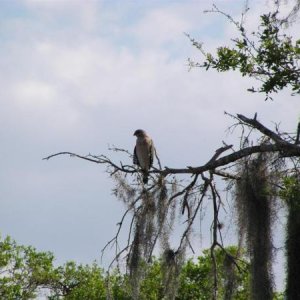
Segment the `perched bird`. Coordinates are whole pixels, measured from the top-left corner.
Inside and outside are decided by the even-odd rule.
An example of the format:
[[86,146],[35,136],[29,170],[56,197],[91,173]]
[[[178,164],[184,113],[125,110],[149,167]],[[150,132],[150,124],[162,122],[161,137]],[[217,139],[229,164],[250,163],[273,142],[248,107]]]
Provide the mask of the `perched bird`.
[[153,163],[153,159],[155,148],[152,140],[143,129],[139,129],[134,132],[134,136],[138,137],[137,138],[136,143],[135,149],[134,147],[133,163],[137,165],[141,168],[143,175],[143,181],[146,185],[148,181],[149,171]]

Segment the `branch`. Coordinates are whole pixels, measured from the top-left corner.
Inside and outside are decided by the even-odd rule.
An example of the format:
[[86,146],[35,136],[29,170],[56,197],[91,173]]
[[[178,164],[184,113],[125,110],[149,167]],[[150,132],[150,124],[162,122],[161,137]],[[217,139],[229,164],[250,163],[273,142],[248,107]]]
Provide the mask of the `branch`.
[[[238,113],[237,118],[246,125],[256,129],[269,138],[274,141],[274,144],[263,144],[247,147],[235,152],[217,159],[221,154],[231,148],[231,145],[227,145],[216,150],[215,153],[207,163],[198,167],[193,167],[189,166],[186,168],[179,168],[181,169],[167,167],[163,170],[153,169],[150,173],[160,174],[164,176],[172,174],[192,174],[196,175],[208,171],[212,171],[216,174],[218,174],[217,168],[235,162],[240,159],[257,153],[272,152],[280,152],[282,157],[300,157],[300,147],[297,143],[296,144],[288,142],[280,137],[280,135],[274,132],[263,125],[256,119],[256,116],[252,119],[246,117]],[[114,168],[115,172],[119,171],[132,174],[138,172],[138,170],[132,166],[117,165],[104,155],[98,156],[94,156],[90,155],[84,156],[69,152],[60,152],[44,158],[44,160],[48,160],[53,157],[61,155],[68,155],[100,164],[105,164]],[[297,134],[296,143],[298,140],[298,136]]]
[[[106,245],[102,248],[101,253],[101,261],[105,252],[109,246],[113,247],[115,244],[116,248],[116,254],[112,261],[111,262],[108,268],[110,269],[114,262],[118,261],[118,258],[125,252],[129,249],[129,252],[132,246],[130,243],[131,238],[133,229],[133,224],[136,218],[138,212],[141,208],[142,206],[141,205],[136,208],[136,204],[143,198],[144,194],[150,192],[155,186],[154,184],[146,189],[143,189],[139,195],[136,198],[129,206],[122,216],[121,220],[116,224],[118,227],[117,231],[114,237],[106,243]],[[130,212],[133,212],[130,223],[130,227],[128,233],[127,245],[121,250],[118,250],[118,239],[123,226],[124,221],[126,217]]]
[[197,215],[204,198],[205,198],[209,185],[212,179],[212,178],[209,179],[205,177],[202,174],[202,179],[204,182],[203,188],[202,188],[201,192],[201,196],[193,213],[192,217],[191,217],[187,220],[188,222],[188,224],[186,228],[181,237],[180,243],[178,248],[176,252],[179,252],[183,245],[185,240],[188,240],[188,235],[190,231],[195,219]]
[[[223,147],[217,150],[215,155],[207,163],[203,165],[198,167],[176,168],[171,168],[167,167],[163,170],[153,170],[149,172],[159,174],[166,176],[172,174],[201,174],[204,172],[214,170],[219,167],[227,165],[245,157],[258,153],[273,152],[281,152],[282,157],[300,157],[300,149],[299,145],[292,144],[283,140],[280,138],[276,138],[278,142],[274,144],[264,144],[253,146],[247,147],[230,154],[222,157],[218,159],[215,159],[215,156],[219,155],[226,150],[230,148],[230,146]],[[95,157],[91,158],[88,156],[83,156],[79,155],[69,152],[61,152],[49,156],[43,159],[46,160],[59,155],[68,155],[100,164],[105,164],[112,167],[117,171],[121,171],[127,173],[133,174],[139,171],[132,166],[119,166],[114,163],[109,159],[104,156],[101,156],[96,159]],[[279,136],[274,133],[272,134],[269,135],[273,135]]]
[[212,162],[206,164],[202,166],[192,168],[192,167],[185,168],[181,169],[170,168],[166,168],[161,172],[165,175],[172,174],[200,174],[207,171],[216,169],[216,168],[227,165],[252,154],[270,152],[283,152],[285,157],[290,156],[295,156],[300,157],[300,147],[293,144],[288,143],[286,144],[264,144],[255,146],[247,147],[233,153],[220,158]]
[[[211,255],[213,267],[213,295],[213,299],[215,300],[217,299],[218,291],[218,282],[217,267],[217,263],[215,253],[215,248],[218,244],[218,239],[217,235],[219,226],[219,221],[218,217],[219,215],[220,199],[216,189],[212,182],[213,176],[212,178],[212,173],[210,178],[209,185],[211,192],[213,203],[213,214],[214,214],[212,226],[212,234],[213,240],[211,248]],[[219,204],[217,203],[218,201],[219,199]]]
[[212,172],[212,173],[221,177],[224,177],[226,179],[232,179],[236,180],[240,179],[240,177],[234,174],[229,173],[222,170],[215,170],[213,171]]
[[83,156],[70,152],[58,152],[60,153],[56,153],[48,156],[42,159],[45,160],[50,160],[48,159],[52,158],[56,156],[65,155],[69,155],[71,157],[75,157],[79,158],[93,162],[98,163],[99,163],[101,162],[97,159],[92,159],[87,156]]
[[[127,173],[135,173],[138,171],[132,166],[125,166],[123,165],[119,166],[111,161],[110,159],[103,155],[97,156],[91,155],[91,154],[84,156],[80,155],[70,152],[60,152],[48,156],[42,159],[44,160],[48,160],[56,156],[64,155],[68,155],[71,157],[76,157],[82,159],[99,164],[106,164],[111,167],[115,168],[115,171],[121,171]],[[125,149],[124,152],[128,152]],[[120,149],[117,150],[120,151]]]
[[280,137],[279,135],[267,128],[258,121],[257,122],[256,116],[252,119],[250,119],[240,114],[237,114],[237,117],[245,123],[255,128],[261,132],[263,134],[271,138],[275,143],[283,144],[285,145],[289,143],[287,142]]

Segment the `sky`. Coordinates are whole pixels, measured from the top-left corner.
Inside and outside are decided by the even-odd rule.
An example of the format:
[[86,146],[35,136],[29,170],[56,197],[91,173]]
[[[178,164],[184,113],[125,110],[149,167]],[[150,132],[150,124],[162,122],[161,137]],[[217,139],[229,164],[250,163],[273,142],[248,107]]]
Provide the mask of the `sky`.
[[[124,205],[112,196],[113,183],[103,166],[68,157],[57,157],[47,161],[41,159],[56,152],[68,151],[83,155],[89,154],[110,156],[118,162],[129,163],[128,158],[107,150],[112,145],[132,151],[135,141],[132,133],[139,128],[145,129],[154,140],[163,166],[173,167],[198,166],[204,164],[221,145],[223,140],[231,144],[237,137],[229,135],[226,129],[234,122],[224,112],[245,114],[250,117],[257,111],[259,121],[270,127],[274,127],[274,123],[279,123],[283,131],[294,132],[299,118],[299,96],[291,98],[289,92],[282,92],[274,95],[274,101],[264,101],[264,95],[250,93],[245,90],[256,83],[233,72],[221,74],[200,69],[189,70],[187,63],[188,57],[200,62],[203,58],[200,52],[192,46],[185,33],[204,43],[204,48],[210,51],[221,45],[231,45],[230,39],[237,36],[236,28],[220,15],[202,12],[212,7],[212,1],[190,0],[185,1],[157,0],[150,1],[46,0],[0,0],[0,105],[0,134],[1,138],[0,175],[0,229],[2,236],[9,235],[21,244],[32,245],[41,251],[53,251],[59,264],[69,260],[86,263],[98,260],[105,243],[112,238],[124,210]],[[250,1],[246,22],[249,32],[257,28],[259,14],[270,9],[271,1]],[[218,0],[213,3],[239,20],[244,7],[244,0]],[[286,32],[293,35],[300,32],[300,25],[298,21]],[[202,240],[201,245],[209,244]]]

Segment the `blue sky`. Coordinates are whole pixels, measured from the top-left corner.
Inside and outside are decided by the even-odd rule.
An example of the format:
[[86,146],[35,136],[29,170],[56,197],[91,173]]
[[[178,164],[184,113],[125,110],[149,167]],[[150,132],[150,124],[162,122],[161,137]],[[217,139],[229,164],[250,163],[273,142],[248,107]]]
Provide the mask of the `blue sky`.
[[[211,1],[123,1],[71,0],[0,0],[0,83],[1,87],[0,134],[2,139],[0,181],[0,229],[3,235],[10,235],[20,243],[33,245],[39,249],[53,251],[59,263],[70,260],[87,263],[100,258],[100,250],[113,235],[124,208],[111,194],[112,182],[103,167],[67,157],[61,157],[48,161],[41,161],[44,156],[61,151],[71,151],[80,154],[109,154],[108,146],[112,145],[131,150],[134,145],[133,131],[138,128],[145,128],[153,138],[164,166],[175,167],[203,164],[221,144],[223,139],[231,143],[235,138],[226,134],[226,129],[232,122],[222,112],[243,113],[251,117],[257,111],[259,119],[269,126],[274,126],[273,122],[280,122],[284,131],[293,132],[299,117],[299,101],[285,93],[276,94],[274,102],[265,102],[263,95],[251,95],[245,90],[254,83],[234,73],[220,74],[197,69],[188,72],[187,57],[201,60],[201,54],[191,46],[183,32],[190,33],[210,50],[227,43],[236,35],[234,27],[221,16],[213,14],[203,14],[203,10],[211,8]],[[259,14],[270,6],[270,2],[249,0],[250,10],[247,18],[249,30],[257,28]],[[239,19],[245,1],[214,1],[217,6]],[[195,249],[209,244],[209,240],[199,241],[199,237],[195,236]],[[288,31],[292,34],[299,32],[299,22]],[[114,155],[116,161],[127,159]]]

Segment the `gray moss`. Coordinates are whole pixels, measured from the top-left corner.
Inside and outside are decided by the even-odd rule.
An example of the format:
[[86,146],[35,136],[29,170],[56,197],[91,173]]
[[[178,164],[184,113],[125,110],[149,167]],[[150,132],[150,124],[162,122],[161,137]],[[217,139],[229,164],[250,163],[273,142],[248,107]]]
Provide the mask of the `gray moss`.
[[261,299],[267,300],[272,299],[273,291],[272,260],[272,252],[273,248],[272,241],[271,230],[274,212],[274,199],[272,190],[269,183],[270,175],[267,168],[267,158],[261,155],[256,158],[243,163],[240,173],[241,179],[237,181],[236,188],[236,206],[238,214],[238,224],[241,236],[246,236],[247,247],[251,263],[250,269],[251,275],[251,298],[256,300]]

